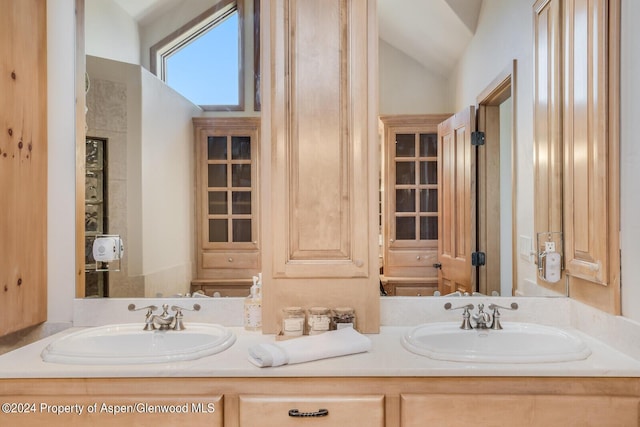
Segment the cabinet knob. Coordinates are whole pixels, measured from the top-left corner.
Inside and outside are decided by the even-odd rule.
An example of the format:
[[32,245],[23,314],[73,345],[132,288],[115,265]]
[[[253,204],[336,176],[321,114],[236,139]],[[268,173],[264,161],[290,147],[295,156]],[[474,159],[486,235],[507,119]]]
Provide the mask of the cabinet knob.
[[391,242],[389,243],[392,243],[396,240],[393,239],[388,240]]
[[229,263],[233,262],[233,258],[229,257],[228,260]]
[[419,254],[417,257],[416,255],[416,260],[420,260],[421,258]]

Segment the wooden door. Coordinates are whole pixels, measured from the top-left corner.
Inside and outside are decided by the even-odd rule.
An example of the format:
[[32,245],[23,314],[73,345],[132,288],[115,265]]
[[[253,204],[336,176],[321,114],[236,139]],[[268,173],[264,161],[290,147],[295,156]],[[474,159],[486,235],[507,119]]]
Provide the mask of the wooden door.
[[443,295],[457,291],[472,293],[475,289],[476,279],[470,258],[476,246],[476,209],[475,202],[476,184],[475,169],[476,153],[471,144],[471,133],[476,129],[475,110],[472,106],[449,118],[438,126],[438,181],[440,188],[438,195],[438,236],[438,257],[440,265],[438,289]]
[[0,50],[3,54],[0,60],[0,113],[3,125],[2,135],[0,139],[0,293],[0,336],[47,321],[47,168],[48,164],[47,121],[46,1],[16,1],[0,0]]

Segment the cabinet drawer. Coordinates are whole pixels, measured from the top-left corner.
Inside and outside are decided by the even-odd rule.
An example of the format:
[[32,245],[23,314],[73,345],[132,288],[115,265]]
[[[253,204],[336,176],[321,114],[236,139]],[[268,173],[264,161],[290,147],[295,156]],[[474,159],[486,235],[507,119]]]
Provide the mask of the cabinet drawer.
[[[626,397],[567,395],[563,396],[551,395],[452,395],[446,394],[420,395],[402,394],[401,399],[401,427],[418,427],[434,425],[465,426],[475,425],[535,427],[560,426],[600,426],[604,427],[637,426],[640,414],[638,397]],[[474,409],[469,411],[469,402],[473,402]]]
[[259,252],[206,252],[202,254],[202,264],[203,268],[246,269],[255,269],[259,268]]
[[[317,426],[384,427],[384,396],[380,395],[313,396],[283,396],[243,395],[239,398],[239,409],[240,427],[260,427]],[[290,411],[296,409],[301,413],[315,413],[326,409],[327,415],[314,417],[310,416],[300,417],[290,416]]]
[[420,286],[396,285],[394,288],[395,292],[395,296],[432,296],[437,289],[437,285],[435,286]]
[[[16,408],[25,408],[25,410],[17,413],[1,412],[0,417],[0,425],[17,427],[42,426],[117,426],[172,426],[223,427],[223,399],[221,395],[206,396],[202,395],[182,395],[174,397],[165,397],[154,395],[118,395],[116,391],[113,395],[65,395],[64,390],[60,396],[43,395],[15,396],[3,397],[2,402]],[[58,413],[52,412],[57,408],[66,408],[67,412],[62,410]]]
[[435,251],[426,251],[404,252],[389,251],[388,260],[388,264],[391,266],[406,267],[429,267],[433,268],[433,264],[437,262],[437,255]]

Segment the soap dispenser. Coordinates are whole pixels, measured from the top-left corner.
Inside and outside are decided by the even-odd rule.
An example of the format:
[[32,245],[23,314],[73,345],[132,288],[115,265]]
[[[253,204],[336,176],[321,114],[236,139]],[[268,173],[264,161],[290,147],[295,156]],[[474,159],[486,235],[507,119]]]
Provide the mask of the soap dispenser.
[[245,299],[244,306],[244,326],[246,330],[255,331],[261,329],[262,324],[261,299],[261,295],[258,283],[259,279],[257,276],[252,276],[253,284],[250,289],[250,295]]

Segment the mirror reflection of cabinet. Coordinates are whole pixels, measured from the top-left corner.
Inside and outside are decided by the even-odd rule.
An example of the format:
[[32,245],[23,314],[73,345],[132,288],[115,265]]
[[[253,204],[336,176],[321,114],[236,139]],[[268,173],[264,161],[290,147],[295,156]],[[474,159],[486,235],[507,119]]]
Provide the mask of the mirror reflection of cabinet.
[[196,216],[197,256],[196,277],[192,282],[191,291],[203,290],[208,296],[218,291],[223,296],[247,296],[252,277],[260,271],[259,228],[259,199],[257,191],[258,163],[258,131],[260,124],[259,118],[194,118],[196,153]]
[[405,115],[383,116],[380,119],[383,125],[384,142],[383,157],[383,206],[383,274],[380,278],[388,295],[415,296],[433,295],[438,286],[438,274],[433,265],[437,263],[438,226],[437,133],[437,125],[451,115]]

